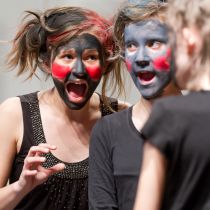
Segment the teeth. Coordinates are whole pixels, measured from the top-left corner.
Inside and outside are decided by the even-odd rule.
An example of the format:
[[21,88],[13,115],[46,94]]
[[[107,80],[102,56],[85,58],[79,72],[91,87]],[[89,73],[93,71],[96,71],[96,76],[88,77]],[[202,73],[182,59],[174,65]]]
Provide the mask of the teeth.
[[71,81],[66,84],[68,85],[70,83],[78,85],[84,85],[82,84],[86,85],[86,82],[82,81]]

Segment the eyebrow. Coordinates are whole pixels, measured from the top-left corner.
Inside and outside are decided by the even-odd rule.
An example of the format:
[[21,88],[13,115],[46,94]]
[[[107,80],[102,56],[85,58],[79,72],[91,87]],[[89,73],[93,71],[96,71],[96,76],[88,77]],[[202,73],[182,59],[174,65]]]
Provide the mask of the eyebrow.
[[88,51],[86,52],[95,52],[99,53],[98,49],[94,48],[89,48],[91,49],[88,48],[83,50],[84,52]]
[[56,54],[70,53],[74,53],[77,51],[73,48],[64,49],[66,48],[58,50],[58,53]]
[[[150,34],[152,35],[148,35],[144,37],[141,37],[145,40],[151,40],[163,42],[165,43],[168,42],[168,36],[161,35],[155,34]],[[137,35],[135,36],[129,37],[126,39],[125,37],[125,44],[131,43],[135,43],[138,42],[139,38],[139,36]]]

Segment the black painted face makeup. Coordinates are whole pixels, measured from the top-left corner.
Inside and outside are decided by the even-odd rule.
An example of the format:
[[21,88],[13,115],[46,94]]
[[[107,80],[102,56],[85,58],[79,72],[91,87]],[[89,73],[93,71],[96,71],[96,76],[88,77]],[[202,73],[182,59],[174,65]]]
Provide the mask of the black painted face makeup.
[[168,42],[168,28],[157,20],[148,20],[130,24],[126,26],[124,31],[125,41],[125,59],[128,70],[136,86],[140,92],[143,97],[147,99],[151,99],[156,97],[160,95],[171,80],[170,66],[169,64],[170,50],[167,44]]
[[67,106],[72,109],[78,110],[82,108],[87,102],[90,98],[94,92],[100,81],[102,76],[104,63],[102,53],[102,47],[100,43],[97,38],[92,35],[88,34],[83,34],[72,39],[68,42],[57,49],[57,54],[52,64],[52,75],[54,83],[61,97]]

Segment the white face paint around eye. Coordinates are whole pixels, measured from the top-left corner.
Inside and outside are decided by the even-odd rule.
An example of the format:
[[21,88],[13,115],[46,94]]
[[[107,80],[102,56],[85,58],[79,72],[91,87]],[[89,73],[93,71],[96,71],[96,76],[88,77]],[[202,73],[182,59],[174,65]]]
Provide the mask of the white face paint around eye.
[[169,65],[162,65],[163,69],[158,69],[156,63],[160,60],[166,58],[169,50],[168,43],[168,30],[166,26],[157,20],[147,20],[145,21],[141,21],[136,23],[132,23],[126,26],[124,31],[125,41],[125,59],[127,67],[136,86],[144,98],[151,99],[158,96],[168,84],[171,80],[171,75],[169,69]]

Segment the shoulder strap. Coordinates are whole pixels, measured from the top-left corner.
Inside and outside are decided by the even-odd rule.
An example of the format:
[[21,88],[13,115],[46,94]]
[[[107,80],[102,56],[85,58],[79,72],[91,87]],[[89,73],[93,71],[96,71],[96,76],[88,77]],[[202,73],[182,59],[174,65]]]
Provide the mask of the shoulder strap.
[[31,105],[29,104],[35,103],[36,93],[30,93],[30,94],[18,96],[20,99],[21,107],[22,107],[23,125],[23,137],[22,144],[20,149],[19,154],[25,156],[28,152],[29,148],[34,145],[34,144],[33,125],[31,115]]
[[[37,92],[33,92],[35,93],[26,94],[28,95],[19,96],[21,101],[22,107],[24,108],[23,112],[24,122],[24,133],[29,131],[30,132],[32,137],[31,138],[33,137],[33,144],[37,145],[40,143],[44,143],[46,142],[44,136],[41,119],[39,107],[39,103],[38,99]],[[28,121],[30,125],[30,127],[28,127],[28,126]]]
[[[108,106],[103,103],[102,99],[100,94],[98,94],[100,98],[100,108],[102,115],[102,117],[113,113],[112,109],[111,111],[110,108]],[[109,97],[107,98],[110,105],[113,110],[117,112],[118,110],[118,100],[114,98]]]

